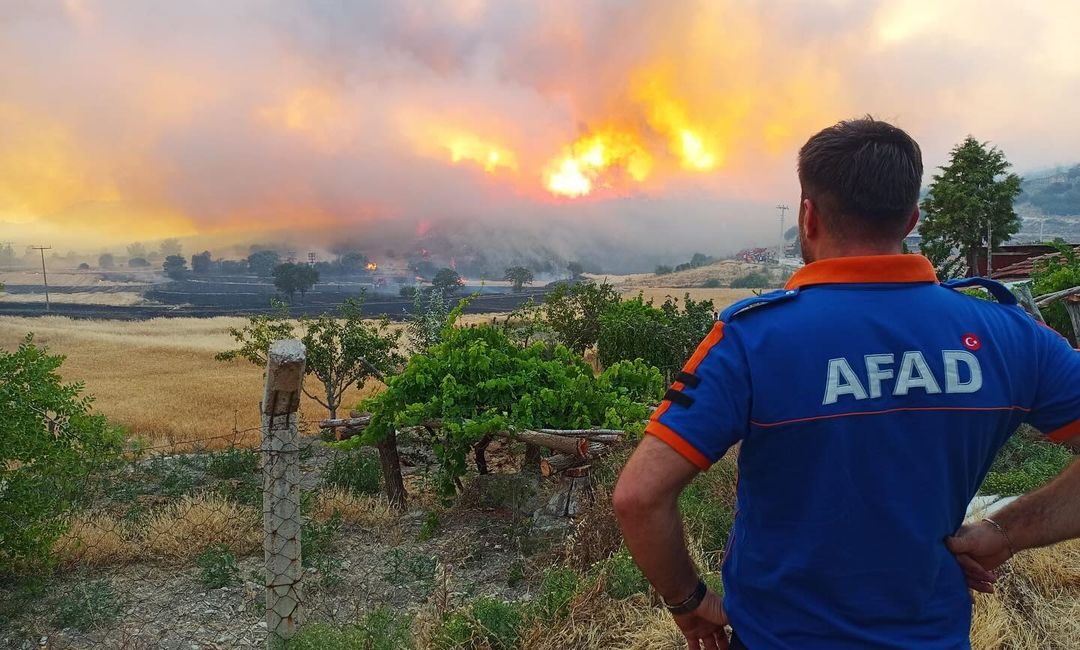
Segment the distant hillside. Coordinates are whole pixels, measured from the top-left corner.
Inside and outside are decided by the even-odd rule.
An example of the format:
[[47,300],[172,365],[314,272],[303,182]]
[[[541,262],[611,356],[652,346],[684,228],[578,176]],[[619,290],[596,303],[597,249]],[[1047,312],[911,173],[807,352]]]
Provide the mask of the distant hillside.
[[1028,203],[1048,216],[1080,216],[1080,163],[1070,168],[1065,168],[1032,178],[1025,178],[1022,187],[1022,193],[1018,199],[1019,203]]

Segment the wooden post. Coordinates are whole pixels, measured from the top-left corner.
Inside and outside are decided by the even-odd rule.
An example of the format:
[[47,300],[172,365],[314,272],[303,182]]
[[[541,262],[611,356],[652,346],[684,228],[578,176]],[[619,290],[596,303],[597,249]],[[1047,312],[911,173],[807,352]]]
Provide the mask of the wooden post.
[[264,544],[266,595],[267,649],[275,648],[295,634],[301,615],[302,594],[300,456],[297,415],[305,366],[306,350],[300,340],[280,340],[271,344],[267,366],[265,390],[261,405],[262,421],[262,446],[264,485]]
[[1017,285],[1016,290],[1018,297],[1018,301],[1025,310],[1034,318],[1039,322],[1045,322],[1040,310],[1034,299],[1031,290],[1030,283],[1024,283]]
[[1080,339],[1080,296],[1073,295],[1067,298],[1063,301],[1065,307],[1069,315],[1073,329],[1078,342]]

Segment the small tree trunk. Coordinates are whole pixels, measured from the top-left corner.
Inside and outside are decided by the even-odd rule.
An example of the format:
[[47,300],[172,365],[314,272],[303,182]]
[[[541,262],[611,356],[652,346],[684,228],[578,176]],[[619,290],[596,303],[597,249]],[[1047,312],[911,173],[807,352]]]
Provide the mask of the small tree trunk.
[[330,415],[330,419],[337,419],[337,411],[339,399],[339,395],[336,395],[332,385],[324,384],[325,392],[326,390],[327,404]]
[[376,444],[379,454],[383,478],[384,494],[392,505],[399,509],[404,509],[406,504],[406,495],[397,446],[396,431],[391,429],[384,438]]
[[531,474],[540,475],[540,464],[542,455],[540,446],[532,444],[526,444],[526,450],[522,468],[522,472],[526,474]]
[[482,437],[482,439],[473,445],[475,460],[479,474],[488,474],[489,472],[486,460],[486,450],[492,439],[490,435]]

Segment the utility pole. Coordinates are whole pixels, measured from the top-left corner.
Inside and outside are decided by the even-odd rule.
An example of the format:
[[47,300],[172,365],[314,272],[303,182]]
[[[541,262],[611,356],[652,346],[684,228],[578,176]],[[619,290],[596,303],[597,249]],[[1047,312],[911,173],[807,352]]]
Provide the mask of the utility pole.
[[777,261],[779,266],[783,265],[781,263],[783,256],[785,244],[785,240],[784,236],[785,232],[785,212],[791,208],[784,204],[778,204],[776,207],[780,214],[780,235],[778,255]]
[[44,285],[45,289],[46,311],[50,312],[50,304],[47,280],[47,274],[44,255],[44,250],[51,250],[51,246],[47,247],[43,246],[34,246],[30,248],[40,251]]

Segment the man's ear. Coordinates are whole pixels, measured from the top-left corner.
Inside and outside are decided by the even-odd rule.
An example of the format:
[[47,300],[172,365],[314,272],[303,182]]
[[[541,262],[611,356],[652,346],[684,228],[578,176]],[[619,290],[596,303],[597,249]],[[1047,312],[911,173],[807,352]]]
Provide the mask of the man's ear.
[[916,206],[911,216],[905,232],[905,237],[913,231],[917,225],[920,217],[920,211],[918,206]]
[[821,228],[820,214],[817,209],[812,200],[808,198],[804,198],[801,203],[800,216],[800,226],[804,237],[808,240],[815,240],[820,236]]

